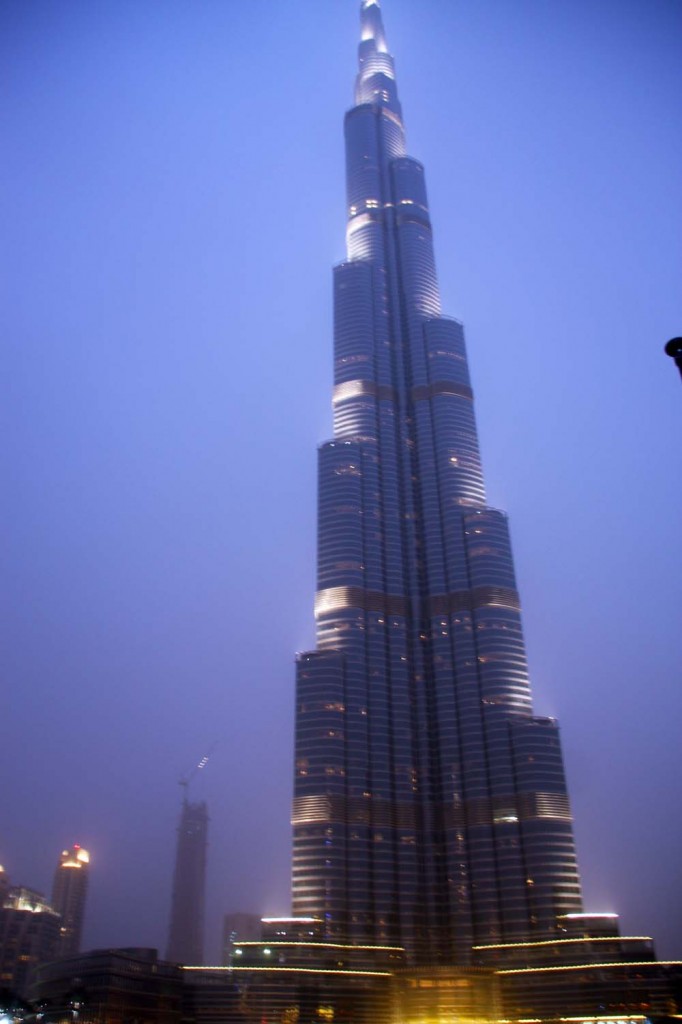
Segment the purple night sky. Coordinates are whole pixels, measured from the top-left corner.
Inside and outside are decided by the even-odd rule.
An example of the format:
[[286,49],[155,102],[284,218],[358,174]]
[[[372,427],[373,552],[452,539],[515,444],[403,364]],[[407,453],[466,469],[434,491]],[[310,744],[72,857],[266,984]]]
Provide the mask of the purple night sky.
[[[351,105],[358,27],[357,0],[31,0],[4,0],[0,14],[2,60],[4,361],[2,415],[2,704],[0,859],[13,881],[48,891],[60,849],[78,841],[93,854],[84,946],[165,945],[181,777],[218,741],[189,795],[210,803],[207,954],[218,957],[220,917],[227,910],[288,913],[294,653],[313,645],[316,444],[331,435],[331,266],[344,257],[343,112]],[[679,98],[682,94],[680,0],[384,0],[383,9],[406,119],[409,152],[426,164],[444,309],[465,321],[490,502],[510,514],[537,712],[560,718],[587,909],[621,912],[624,933],[655,936],[661,957],[682,957],[681,484],[682,386],[663,343],[682,331]]]

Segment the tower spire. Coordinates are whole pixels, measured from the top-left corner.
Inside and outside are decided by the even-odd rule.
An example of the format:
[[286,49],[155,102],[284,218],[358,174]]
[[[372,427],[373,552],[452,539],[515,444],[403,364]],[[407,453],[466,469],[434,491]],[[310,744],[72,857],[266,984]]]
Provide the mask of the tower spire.
[[361,29],[361,39],[358,50],[359,69],[356,81],[355,96],[356,105],[371,103],[388,109],[400,117],[401,113],[395,78],[394,60],[388,49],[381,12],[378,0],[362,0],[360,13]]
[[379,52],[387,52],[387,47],[384,30],[381,11],[378,0],[362,0],[361,9],[362,41],[365,42],[373,40],[376,48]]

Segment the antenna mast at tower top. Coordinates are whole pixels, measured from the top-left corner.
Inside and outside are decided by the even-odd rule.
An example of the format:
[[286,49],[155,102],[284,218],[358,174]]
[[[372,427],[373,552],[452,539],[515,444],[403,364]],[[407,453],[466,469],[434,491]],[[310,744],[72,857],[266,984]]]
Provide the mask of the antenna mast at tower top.
[[213,743],[207,752],[191,770],[190,772],[179,779],[178,783],[182,790],[183,794],[183,803],[187,801],[188,788],[191,781],[198,772],[205,767],[209,760],[211,754],[215,748],[216,743]]

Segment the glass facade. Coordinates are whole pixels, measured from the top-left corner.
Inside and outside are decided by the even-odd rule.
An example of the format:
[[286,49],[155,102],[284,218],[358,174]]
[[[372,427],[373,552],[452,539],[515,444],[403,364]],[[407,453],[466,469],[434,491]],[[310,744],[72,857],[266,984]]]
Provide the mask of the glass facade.
[[517,591],[506,516],[486,503],[462,324],[441,314],[423,167],[406,155],[401,109],[378,2],[363,0],[355,106],[346,114],[347,260],[334,271],[334,437],[319,450],[317,647],[298,657],[294,809],[293,902],[296,915],[320,917],[327,940],[402,945],[416,962],[473,962],[473,945],[526,940],[555,932],[557,915],[581,911],[581,897],[557,724],[533,715]]

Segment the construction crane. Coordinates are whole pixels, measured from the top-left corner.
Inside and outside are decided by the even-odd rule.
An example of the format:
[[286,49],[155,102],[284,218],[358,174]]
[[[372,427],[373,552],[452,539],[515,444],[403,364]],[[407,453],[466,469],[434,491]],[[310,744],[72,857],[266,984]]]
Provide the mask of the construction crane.
[[179,779],[178,782],[183,792],[183,804],[187,801],[188,786],[190,782],[198,772],[205,767],[209,760],[211,754],[215,748],[217,741],[211,745],[207,753],[200,760],[190,771],[189,773]]

